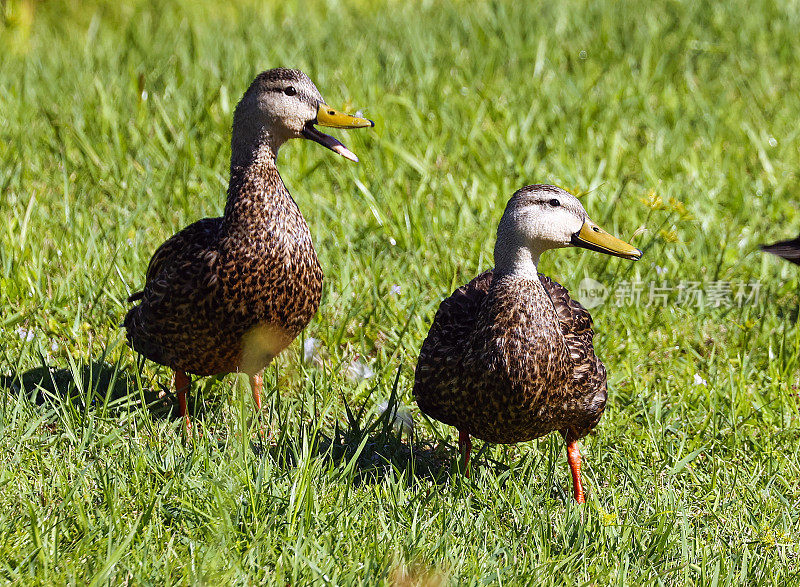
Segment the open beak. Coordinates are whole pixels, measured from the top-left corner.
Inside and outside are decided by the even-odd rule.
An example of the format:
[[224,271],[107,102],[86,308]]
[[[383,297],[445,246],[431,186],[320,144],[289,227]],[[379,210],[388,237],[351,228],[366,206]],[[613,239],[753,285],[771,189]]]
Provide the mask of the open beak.
[[306,124],[302,131],[303,136],[318,143],[352,161],[358,162],[357,156],[348,149],[339,141],[333,137],[318,131],[315,125],[344,129],[355,128],[374,127],[374,122],[367,119],[349,115],[339,112],[321,102],[318,107],[316,120]]
[[606,232],[589,219],[587,218],[579,232],[572,235],[571,241],[572,245],[631,260],[637,260],[641,258],[642,252],[638,249]]

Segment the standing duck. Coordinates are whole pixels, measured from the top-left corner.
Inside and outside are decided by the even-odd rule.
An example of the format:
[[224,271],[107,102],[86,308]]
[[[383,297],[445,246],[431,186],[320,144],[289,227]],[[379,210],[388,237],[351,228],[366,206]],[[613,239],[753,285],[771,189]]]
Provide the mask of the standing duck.
[[204,376],[238,372],[248,373],[257,410],[261,408],[262,371],[307,325],[319,307],[323,276],[306,222],[284,184],[276,166],[277,150],[290,138],[310,139],[355,162],[359,159],[340,142],[316,129],[315,125],[339,128],[374,127],[373,121],[340,113],[328,107],[312,81],[299,70],[276,68],[257,75],[237,106],[232,127],[230,179],[224,216],[199,220],[174,235],[157,249],[148,266],[144,290],[130,296],[129,302],[141,302],[128,312],[124,321],[129,346],[149,359],[173,369],[179,407],[188,430],[190,426],[185,397],[190,384],[189,374]]
[[509,201],[498,227],[494,256],[495,267],[478,276],[442,302],[421,350],[415,374],[414,396],[422,412],[459,430],[459,446],[468,472],[472,436],[494,443],[516,443],[534,439],[558,430],[565,439],[576,502],[585,502],[580,470],[581,462],[577,441],[597,425],[606,404],[606,369],[594,353],[591,315],[579,304],[570,298],[567,289],[536,271],[541,253],[550,249],[577,246],[633,260],[640,259],[641,251],[607,233],[590,220],[578,199],[560,188],[548,185],[531,185],[518,190]]
[[761,249],[766,252],[779,256],[795,264],[800,265],[800,235],[793,239],[778,242],[771,245],[762,245]]

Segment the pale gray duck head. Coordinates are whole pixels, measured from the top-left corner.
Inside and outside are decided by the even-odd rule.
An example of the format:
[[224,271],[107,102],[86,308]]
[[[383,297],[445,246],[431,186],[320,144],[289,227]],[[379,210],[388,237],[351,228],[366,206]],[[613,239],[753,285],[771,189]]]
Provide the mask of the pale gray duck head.
[[642,254],[640,250],[608,233],[590,219],[581,203],[576,197],[562,189],[551,185],[530,185],[520,189],[510,198],[498,227],[495,249],[495,263],[497,271],[517,273],[535,273],[540,255],[546,250],[574,246],[580,247],[631,260],[638,260]]
[[323,126],[343,129],[373,127],[374,121],[341,113],[328,106],[319,91],[309,77],[299,70],[280,68],[275,68],[259,74],[252,83],[237,106],[234,116],[233,135],[234,146],[240,138],[245,139],[254,133],[266,133],[274,154],[287,139],[302,138],[314,141],[353,161],[358,161],[357,157],[337,139],[319,131],[315,126]]

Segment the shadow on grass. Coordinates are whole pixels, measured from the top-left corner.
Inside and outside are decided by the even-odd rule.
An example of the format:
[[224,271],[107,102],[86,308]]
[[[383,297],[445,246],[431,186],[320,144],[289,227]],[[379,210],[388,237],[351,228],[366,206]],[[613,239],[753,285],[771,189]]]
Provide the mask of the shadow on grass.
[[[377,417],[366,418],[369,396],[355,414],[345,401],[347,425],[344,430],[337,424],[333,437],[320,445],[339,466],[352,467],[355,472],[354,479],[356,483],[378,482],[392,469],[405,475],[408,481],[426,479],[438,484],[465,473],[460,470],[460,459],[458,449],[441,440],[437,442],[421,442],[415,439],[414,428],[409,415],[405,415],[396,395],[400,372],[399,368],[388,400]],[[470,467],[493,467],[495,471],[508,470],[508,466],[490,458],[487,453],[490,445],[484,442],[483,447],[473,455]],[[404,432],[409,440],[403,443]]]
[[[308,441],[311,446],[306,449],[313,457],[332,462],[342,477],[351,478],[354,485],[380,483],[386,475],[392,473],[405,476],[410,483],[424,479],[443,484],[457,472],[452,469],[452,453],[447,446],[428,443],[417,443],[412,437],[404,441],[402,432],[393,430],[391,425],[388,430],[362,429],[350,426],[343,428],[337,425],[332,437],[318,430]],[[282,435],[275,444],[268,444],[259,439],[250,444],[255,455],[262,456],[267,455],[285,469],[294,468],[303,450],[303,440]]]
[[290,437],[285,426],[277,426],[281,431],[280,436],[269,445],[261,440],[253,442],[251,446],[256,456],[267,454],[284,468],[294,468],[301,454],[306,453],[333,463],[340,475],[358,485],[382,482],[387,474],[403,475],[410,485],[424,479],[441,485],[460,473],[455,459],[456,449],[442,441],[434,442],[417,440],[409,417],[403,415],[396,398],[396,381],[390,397],[378,414],[368,408],[371,399],[367,397],[355,413],[345,401],[346,422],[336,424],[332,436],[316,430],[307,435],[301,433]]
[[[25,395],[32,404],[43,405],[71,404],[74,408],[82,411],[88,409],[102,409],[112,413],[134,409],[144,404],[154,419],[179,418],[177,404],[173,394],[165,389],[153,389],[137,384],[137,378],[118,366],[102,361],[94,361],[89,364],[74,365],[69,368],[57,368],[45,365],[22,372],[0,377],[0,387]],[[195,406],[190,403],[190,409],[199,412],[203,411],[202,401]]]
[[353,481],[356,485],[380,482],[389,472],[401,473],[409,481],[425,479],[439,483],[446,482],[455,471],[451,471],[452,454],[448,448],[442,444],[424,443],[416,441],[412,431],[407,432],[407,441],[403,440],[404,432],[402,428],[396,428],[387,409],[365,429],[350,419],[345,430],[337,425],[332,438],[325,438],[319,445],[320,450],[346,474],[350,468],[353,472]]
[[[313,456],[332,461],[344,476],[351,476],[356,485],[380,482],[389,472],[405,475],[409,481],[424,479],[442,484],[458,473],[455,456],[456,448],[443,442],[421,442],[416,439],[412,429],[398,426],[396,391],[395,387],[384,410],[378,416],[368,411],[369,397],[355,413],[345,404],[347,422],[343,425],[337,424],[331,436],[318,431],[312,435],[311,449]],[[180,419],[177,403],[171,389],[164,387],[154,389],[142,384],[138,378],[118,366],[99,360],[66,368],[56,368],[46,365],[23,372],[0,377],[0,387],[25,395],[30,402],[37,405],[56,406],[72,405],[76,411],[103,410],[110,414],[126,412],[145,406],[154,419]],[[253,441],[251,445],[255,455],[268,455],[287,468],[294,467],[303,449],[302,434],[289,435],[288,426],[279,426],[281,432],[277,442],[267,443],[262,440]],[[202,398],[205,394],[199,389],[187,396],[189,411],[193,419],[201,420],[209,405]],[[480,458],[480,453],[474,456],[474,463]]]

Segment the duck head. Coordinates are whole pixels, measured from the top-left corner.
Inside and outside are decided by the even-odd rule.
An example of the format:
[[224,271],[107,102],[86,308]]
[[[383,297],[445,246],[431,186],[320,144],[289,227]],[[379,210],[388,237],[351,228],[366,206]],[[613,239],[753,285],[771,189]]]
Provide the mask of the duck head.
[[241,138],[248,142],[253,133],[257,134],[256,139],[268,141],[273,153],[287,140],[295,138],[304,138],[318,143],[348,159],[358,162],[358,158],[337,139],[319,131],[315,126],[324,126],[343,129],[373,127],[374,121],[341,113],[327,105],[313,82],[302,71],[282,68],[275,68],[259,74],[252,83],[237,106],[234,116],[233,140],[235,148],[237,139]]
[[580,247],[632,260],[638,260],[642,254],[640,250],[606,232],[590,219],[578,199],[561,188],[549,185],[531,185],[520,189],[511,197],[498,227],[495,251],[496,270],[512,272],[535,273],[540,255],[546,250],[574,246]]

